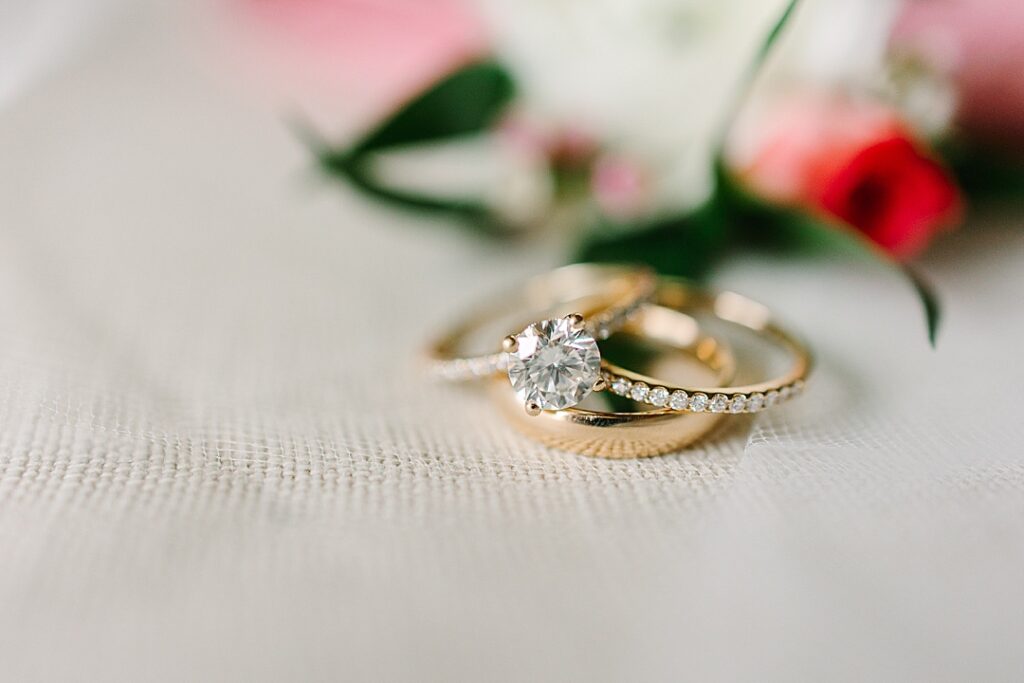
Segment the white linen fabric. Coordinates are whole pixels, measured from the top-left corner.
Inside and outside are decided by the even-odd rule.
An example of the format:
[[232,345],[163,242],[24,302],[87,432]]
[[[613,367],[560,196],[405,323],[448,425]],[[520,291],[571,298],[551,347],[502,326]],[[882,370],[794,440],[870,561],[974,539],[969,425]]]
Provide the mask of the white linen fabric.
[[316,178],[301,147],[273,112],[260,111],[209,72],[170,23],[137,17],[0,113],[0,652],[4,681],[113,680],[1019,680],[1023,672],[1024,436],[1021,364],[1024,237],[1019,213],[977,219],[939,244],[924,265],[945,296],[945,321],[937,350],[929,350],[914,297],[896,276],[863,263],[750,259],[720,271],[717,283],[762,300],[781,312],[818,350],[819,366],[805,398],[753,420],[741,418],[712,440],[679,454],[637,461],[600,461],[539,447],[508,428],[476,392],[428,383],[415,372],[414,354],[425,335],[484,294],[560,262],[551,248],[494,246],[435,222],[391,213]]

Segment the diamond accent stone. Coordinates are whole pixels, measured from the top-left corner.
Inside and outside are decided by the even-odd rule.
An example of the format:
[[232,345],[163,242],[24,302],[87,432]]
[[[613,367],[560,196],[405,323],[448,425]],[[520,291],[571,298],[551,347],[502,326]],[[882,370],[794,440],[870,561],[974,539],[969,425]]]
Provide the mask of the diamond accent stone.
[[708,407],[711,412],[716,413],[724,412],[728,406],[728,397],[723,394],[716,394],[711,400]]
[[672,409],[681,411],[687,409],[689,402],[689,398],[686,392],[681,390],[677,390],[671,394],[668,405]]
[[669,391],[664,387],[656,387],[651,389],[648,395],[647,400],[650,404],[659,407],[663,407],[668,403],[669,397]]
[[773,390],[767,393],[765,397],[765,407],[772,407],[779,402],[779,391]]
[[513,388],[524,403],[534,402],[544,410],[559,410],[576,405],[591,392],[600,375],[601,356],[595,337],[583,327],[573,322],[572,315],[559,319],[545,320],[532,324],[517,336],[517,349],[508,357],[508,375]]
[[689,407],[692,412],[702,412],[707,408],[709,399],[707,395],[703,393],[696,393],[689,398]]
[[631,386],[631,382],[623,377],[615,377],[611,383],[611,391],[620,396],[625,396],[629,394]]
[[630,391],[630,398],[635,401],[642,402],[646,399],[649,391],[649,386],[642,382],[635,382]]
[[746,410],[749,412],[754,413],[759,412],[764,406],[764,402],[765,398],[763,394],[759,393],[754,393],[750,395]]
[[737,413],[742,413],[746,409],[747,401],[746,397],[742,394],[735,394],[732,398],[729,404],[729,412],[736,414]]

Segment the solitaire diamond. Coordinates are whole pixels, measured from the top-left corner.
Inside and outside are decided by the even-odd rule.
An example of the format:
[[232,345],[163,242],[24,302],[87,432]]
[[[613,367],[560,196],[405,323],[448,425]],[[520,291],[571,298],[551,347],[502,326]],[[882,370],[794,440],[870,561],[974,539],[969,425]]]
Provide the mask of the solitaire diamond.
[[534,403],[544,410],[558,410],[574,406],[590,393],[600,377],[601,356],[595,338],[571,316],[559,319],[541,321],[528,327],[516,337],[516,349],[508,356],[508,375],[513,388],[525,404]]

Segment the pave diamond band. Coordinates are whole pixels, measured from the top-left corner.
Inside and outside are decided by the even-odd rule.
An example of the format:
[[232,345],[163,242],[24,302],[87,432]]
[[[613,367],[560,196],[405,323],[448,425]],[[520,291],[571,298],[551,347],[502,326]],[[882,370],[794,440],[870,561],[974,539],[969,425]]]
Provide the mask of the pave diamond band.
[[[664,315],[666,310],[683,311],[690,313],[708,313],[721,320],[753,331],[785,350],[790,357],[790,366],[782,375],[754,384],[731,386],[677,386],[606,363],[602,367],[603,387],[615,394],[640,403],[676,412],[693,413],[740,414],[757,413],[795,398],[804,393],[811,364],[809,352],[801,342],[773,321],[767,309],[758,303],[732,292],[709,293],[697,289],[682,281],[663,278],[656,296],[657,305],[645,309],[646,317]],[[623,329],[637,334],[650,333],[650,327],[657,324],[650,321],[646,327],[639,327],[630,321]]]
[[701,391],[687,391],[683,389],[663,386],[649,387],[645,381],[639,379],[634,381],[629,377],[605,370],[601,373],[611,392],[638,402],[678,412],[741,413],[756,413],[802,395],[806,382],[800,378],[787,385],[765,391],[726,393],[715,392],[711,394]]

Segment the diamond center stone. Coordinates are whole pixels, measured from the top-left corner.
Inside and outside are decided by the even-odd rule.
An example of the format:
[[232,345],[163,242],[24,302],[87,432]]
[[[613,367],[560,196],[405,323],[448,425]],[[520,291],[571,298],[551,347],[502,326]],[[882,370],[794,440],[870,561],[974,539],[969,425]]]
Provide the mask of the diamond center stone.
[[559,319],[545,320],[532,324],[516,337],[517,343],[516,350],[508,355],[508,374],[513,388],[524,403],[534,402],[544,410],[559,410],[576,405],[591,392],[600,375],[601,356],[595,338],[571,316]]

